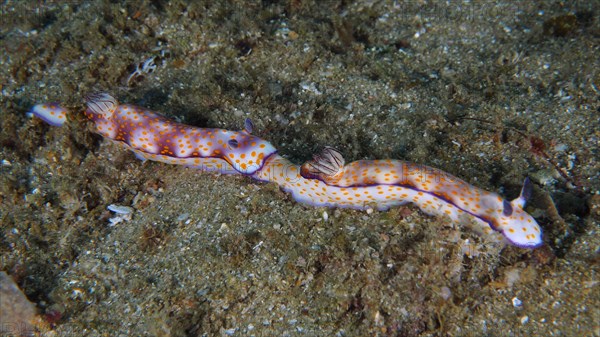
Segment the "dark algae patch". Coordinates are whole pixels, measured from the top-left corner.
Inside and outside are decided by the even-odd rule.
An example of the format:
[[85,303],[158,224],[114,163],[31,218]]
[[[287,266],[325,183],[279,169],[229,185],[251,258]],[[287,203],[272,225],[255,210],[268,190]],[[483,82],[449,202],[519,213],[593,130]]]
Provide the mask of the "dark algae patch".
[[[39,335],[240,336],[600,336],[598,276],[600,166],[598,162],[600,69],[598,3],[473,3],[354,1],[290,1],[68,2],[64,3],[8,2],[0,6],[0,64],[0,266],[35,307],[35,318],[28,329]],[[312,208],[297,203],[273,184],[262,184],[241,176],[226,176],[136,159],[131,153],[101,138],[81,113],[86,94],[106,90],[123,102],[143,106],[190,125],[240,130],[251,117],[256,135],[272,142],[283,156],[301,164],[325,146],[337,147],[348,160],[396,158],[440,168],[474,185],[514,199],[527,175],[535,185],[527,210],[543,227],[545,245],[534,250],[500,246],[447,219],[429,217],[410,204],[386,212]],[[35,103],[58,102],[71,111],[64,127],[56,128],[25,115]],[[108,210],[109,205],[127,207],[132,212],[119,215]]]

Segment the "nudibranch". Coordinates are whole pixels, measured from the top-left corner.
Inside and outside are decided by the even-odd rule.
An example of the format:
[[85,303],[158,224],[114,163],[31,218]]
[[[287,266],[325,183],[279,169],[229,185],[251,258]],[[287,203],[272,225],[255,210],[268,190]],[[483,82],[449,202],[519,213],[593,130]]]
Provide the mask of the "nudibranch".
[[61,126],[65,123],[66,119],[67,110],[56,103],[47,103],[43,104],[38,104],[33,107],[30,113],[43,120],[49,124],[55,126]]
[[84,114],[95,123],[98,133],[105,137],[121,143],[132,150],[138,158],[152,160],[172,164],[180,164],[205,170],[212,171],[218,170],[223,173],[240,173],[246,175],[252,175],[263,167],[265,159],[276,152],[275,148],[268,142],[250,134],[252,127],[251,122],[247,121],[245,130],[239,132],[220,129],[195,127],[175,122],[156,113],[133,105],[118,103],[115,98],[105,93],[99,93],[87,97],[87,109]]
[[[527,178],[519,197],[510,202],[495,193],[482,190],[438,169],[399,160],[360,160],[347,164],[338,150],[328,147],[301,166],[294,164],[278,154],[275,148],[268,142],[251,134],[254,125],[247,119],[243,131],[195,127],[175,122],[156,113],[134,105],[120,104],[110,94],[98,93],[87,97],[87,108],[84,114],[95,123],[98,132],[105,137],[121,144],[135,153],[137,157],[172,164],[180,164],[205,170],[231,174],[242,174],[261,181],[277,183],[283,190],[291,194],[296,201],[316,206],[341,207],[360,209],[376,208],[382,210],[407,203],[414,203],[424,212],[431,215],[446,216],[456,223],[473,225],[478,231],[496,238],[502,238],[514,245],[525,248],[535,248],[542,245],[542,232],[534,218],[524,211],[525,202],[531,193],[531,184]],[[43,104],[33,107],[33,114],[54,125],[61,125],[67,111],[57,105]]]
[[519,197],[510,202],[495,193],[486,191],[473,186],[458,178],[438,169],[401,160],[359,160],[347,165],[339,151],[327,146],[319,155],[302,165],[300,174],[304,178],[322,182],[324,186],[320,190],[304,189],[301,198],[318,201],[318,205],[328,205],[363,209],[373,204],[382,210],[409,202],[416,204],[424,212],[431,215],[447,216],[455,222],[460,223],[472,219],[483,233],[489,234],[493,231],[500,232],[510,243],[525,248],[536,248],[542,244],[542,232],[534,218],[523,210],[532,188],[530,181],[526,178]]

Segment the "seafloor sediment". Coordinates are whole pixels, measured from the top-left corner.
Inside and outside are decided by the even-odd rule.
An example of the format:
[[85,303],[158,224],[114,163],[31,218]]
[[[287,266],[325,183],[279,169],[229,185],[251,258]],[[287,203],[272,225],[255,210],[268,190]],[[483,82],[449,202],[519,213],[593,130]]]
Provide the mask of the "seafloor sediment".
[[[387,1],[289,1],[235,2],[71,2],[65,3],[7,2],[1,6],[0,197],[0,269],[9,274],[38,309],[35,333],[44,335],[251,336],[600,336],[599,251],[600,192],[599,166],[600,8],[597,2],[500,3],[489,4],[426,2],[391,3]],[[306,207],[295,202],[275,185],[135,159],[134,155],[99,137],[81,113],[85,94],[101,90],[194,126],[240,129],[246,116],[253,119],[257,135],[272,142],[281,154],[300,164],[324,146],[338,147],[348,160],[398,158],[441,168],[477,186],[514,198],[527,175],[534,181],[534,195],[527,209],[543,227],[545,245],[535,251],[499,246],[443,218],[428,217],[412,206],[369,212]],[[66,125],[57,129],[25,115],[34,103],[58,101],[72,110]],[[119,217],[106,209],[110,204],[133,207],[132,215]]]

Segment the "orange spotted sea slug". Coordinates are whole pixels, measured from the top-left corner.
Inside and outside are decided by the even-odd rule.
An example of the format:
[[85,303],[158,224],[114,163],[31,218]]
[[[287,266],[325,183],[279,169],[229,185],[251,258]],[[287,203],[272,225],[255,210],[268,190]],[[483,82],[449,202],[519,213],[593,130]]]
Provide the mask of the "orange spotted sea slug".
[[345,165],[342,155],[335,149],[328,147],[311,161],[304,164],[301,169],[301,175],[306,178],[322,182],[327,188],[321,188],[321,193],[316,194],[313,190],[307,192],[305,198],[311,200],[318,200],[318,205],[326,205],[357,208],[361,209],[368,205],[375,204],[380,210],[410,202],[416,204],[424,212],[431,215],[447,216],[457,223],[474,222],[479,231],[488,234],[499,232],[512,244],[526,248],[536,248],[542,244],[542,232],[534,218],[523,210],[532,188],[530,181],[526,178],[519,197],[510,202],[495,193],[480,189],[439,169],[400,160],[361,160]]
[[[128,104],[120,104],[109,94],[101,93],[87,97],[86,116],[94,122],[99,133],[105,137],[121,144],[135,153],[137,157],[172,164],[180,164],[205,170],[231,174],[243,174],[261,181],[274,182],[300,202],[316,206],[345,207],[360,209],[377,208],[381,210],[407,203],[414,203],[424,212],[431,215],[446,216],[456,223],[469,223],[475,225],[475,229],[483,234],[504,239],[514,245],[525,248],[536,248],[543,244],[541,229],[533,217],[524,211],[524,205],[531,192],[531,184],[527,178],[519,197],[509,202],[497,194],[480,189],[438,169],[399,160],[361,160],[347,164],[339,151],[329,147],[301,166],[292,163],[278,154],[274,146],[265,140],[252,135],[252,123],[247,119],[244,130],[240,131],[195,127],[175,122],[149,110]],[[32,113],[53,125],[61,125],[65,119],[66,110],[54,104],[41,104],[34,107]]]
[[[88,108],[85,113],[88,118],[94,121],[98,132],[105,137],[121,143],[132,150],[138,158],[152,160],[172,164],[179,164],[211,171],[217,170],[227,173],[233,173],[238,172],[249,176],[262,168],[265,158],[275,153],[276,149],[268,142],[250,134],[251,129],[238,132],[221,129],[205,128],[200,128],[178,123],[146,109],[126,104],[120,104],[110,95],[102,93],[88,96],[87,101]],[[247,123],[249,129],[251,124]]]

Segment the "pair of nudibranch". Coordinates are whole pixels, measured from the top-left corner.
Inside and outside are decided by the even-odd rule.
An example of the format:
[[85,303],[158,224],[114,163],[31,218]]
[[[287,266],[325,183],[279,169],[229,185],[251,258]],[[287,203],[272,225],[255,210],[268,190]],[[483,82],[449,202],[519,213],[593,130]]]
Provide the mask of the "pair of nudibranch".
[[[347,207],[358,209],[376,208],[382,210],[409,202],[416,204],[427,214],[446,216],[456,223],[468,222],[481,233],[502,238],[500,234],[509,242],[520,247],[534,248],[542,245],[542,232],[535,219],[523,210],[525,203],[531,192],[531,183],[526,179],[519,197],[510,202],[495,193],[482,190],[438,169],[399,160],[360,160],[347,164],[338,150],[328,147],[301,166],[296,165],[279,155],[274,146],[267,141],[252,135],[252,124],[248,119],[242,131],[195,127],[175,122],[156,113],[134,105],[120,104],[109,93],[93,94],[87,98],[86,116],[95,123],[98,133],[107,138],[120,143],[135,153],[138,158],[232,174],[242,174],[261,181],[274,182],[300,202],[316,206]],[[55,104],[39,104],[33,108],[32,113],[53,125],[61,126],[66,119],[66,110]]]

